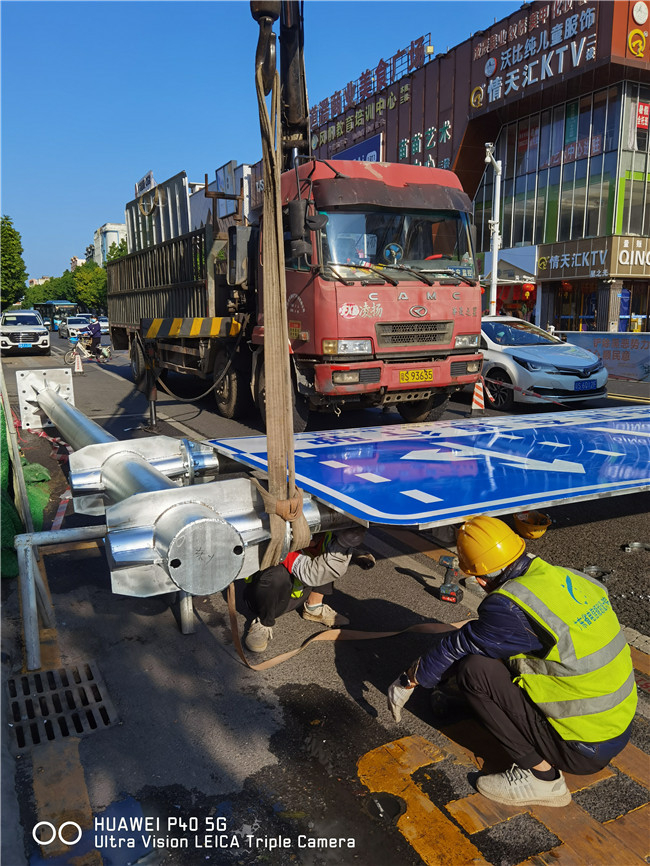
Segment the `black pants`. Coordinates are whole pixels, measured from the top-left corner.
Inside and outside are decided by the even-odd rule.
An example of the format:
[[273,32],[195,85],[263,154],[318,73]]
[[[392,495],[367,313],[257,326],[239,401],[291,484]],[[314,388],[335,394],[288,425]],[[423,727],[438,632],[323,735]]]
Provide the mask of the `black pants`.
[[100,352],[101,336],[97,337],[92,337],[91,342],[91,350],[97,358],[99,356]]
[[593,774],[603,768],[625,746],[625,737],[619,747],[613,750],[605,743],[600,749],[596,744],[592,754],[586,755],[577,750],[581,746],[572,746],[562,739],[543,714],[528,697],[523,689],[513,683],[508,668],[502,661],[477,655],[469,655],[458,662],[456,668],[456,678],[459,688],[480,720],[522,769],[529,769],[545,760],[560,770],[579,775]]
[[[281,564],[256,573],[245,586],[244,593],[244,599],[255,616],[259,618],[262,624],[269,627],[273,626],[277,617],[302,605],[309,595],[311,587],[305,587],[303,594],[299,598],[292,597],[293,583],[293,578],[285,566]],[[333,590],[333,582],[312,588],[323,595],[331,595]]]

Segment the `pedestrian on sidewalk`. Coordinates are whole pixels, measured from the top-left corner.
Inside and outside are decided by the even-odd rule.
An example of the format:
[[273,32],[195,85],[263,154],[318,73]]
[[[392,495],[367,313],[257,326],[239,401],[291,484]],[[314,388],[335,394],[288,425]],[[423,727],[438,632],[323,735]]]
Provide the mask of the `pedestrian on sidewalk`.
[[245,641],[247,648],[252,652],[263,652],[272,638],[276,618],[301,606],[301,614],[304,619],[324,625],[330,628],[349,624],[349,620],[324,602],[324,597],[332,594],[335,581],[344,575],[353,560],[366,569],[374,566],[374,558],[369,553],[360,553],[356,550],[364,539],[365,530],[362,526],[314,536],[309,547],[289,554],[279,565],[268,568],[256,573],[247,579],[244,591],[244,598],[255,617],[250,625]]
[[525,542],[502,521],[482,514],[465,522],[458,531],[457,543],[460,569],[473,576],[488,595],[478,608],[478,617],[443,635],[427,653],[415,661],[388,689],[388,705],[396,721],[416,684],[433,689],[454,675],[457,688],[487,731],[494,735],[514,762],[508,771],[478,777],[477,788],[486,798],[509,805],[541,804],[551,806],[566,806],[572,798],[561,771],[582,775],[597,773],[627,745],[638,700],[630,651],[603,584],[581,572],[554,566],[525,552]]

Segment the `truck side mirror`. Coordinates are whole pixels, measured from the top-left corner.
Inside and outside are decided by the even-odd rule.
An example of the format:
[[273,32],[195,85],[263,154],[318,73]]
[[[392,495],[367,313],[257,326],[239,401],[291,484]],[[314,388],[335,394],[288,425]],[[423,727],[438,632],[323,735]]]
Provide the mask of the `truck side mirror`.
[[307,200],[303,199],[289,201],[287,206],[288,216],[288,227],[291,240],[294,241],[302,240],[305,234],[306,226]]
[[227,281],[228,285],[233,286],[241,285],[246,283],[248,279],[248,271],[249,249],[251,237],[251,227],[237,226],[230,226],[228,229],[228,258]]
[[307,228],[312,231],[324,229],[328,222],[328,216],[325,214],[318,213],[311,216],[307,215],[305,222]]
[[291,240],[285,243],[285,257],[288,259],[294,259],[306,255],[311,256],[313,251],[311,243],[301,239],[297,240]]

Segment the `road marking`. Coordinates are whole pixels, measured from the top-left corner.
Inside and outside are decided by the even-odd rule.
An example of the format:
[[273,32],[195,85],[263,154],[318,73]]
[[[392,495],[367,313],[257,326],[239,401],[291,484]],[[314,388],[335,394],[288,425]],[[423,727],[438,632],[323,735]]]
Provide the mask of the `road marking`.
[[372,793],[388,793],[398,797],[406,803],[406,812],[397,820],[397,827],[411,846],[428,866],[440,866],[444,864],[488,864],[479,851],[466,837],[431,801],[411,777],[419,768],[442,761],[447,755],[431,743],[419,736],[410,736],[379,747],[364,755],[359,761],[357,767],[359,779]]

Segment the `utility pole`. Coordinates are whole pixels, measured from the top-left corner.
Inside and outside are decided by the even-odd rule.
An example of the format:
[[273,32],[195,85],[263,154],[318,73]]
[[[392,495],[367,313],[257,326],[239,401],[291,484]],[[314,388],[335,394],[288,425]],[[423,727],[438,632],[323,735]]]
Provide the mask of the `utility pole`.
[[490,245],[492,264],[491,265],[490,298],[489,315],[496,315],[498,256],[498,252],[501,246],[501,238],[499,230],[502,165],[501,160],[494,160],[494,143],[488,141],[485,145],[486,150],[485,163],[493,166],[495,173],[495,180],[492,210],[492,219],[488,221],[491,238]]

